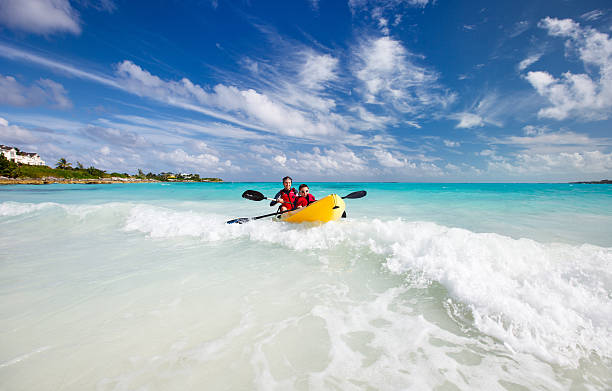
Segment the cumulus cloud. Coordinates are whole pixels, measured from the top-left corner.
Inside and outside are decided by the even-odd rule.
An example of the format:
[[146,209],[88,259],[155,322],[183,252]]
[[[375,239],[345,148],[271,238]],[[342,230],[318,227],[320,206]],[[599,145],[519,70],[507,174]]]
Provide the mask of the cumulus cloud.
[[530,154],[524,153],[518,154],[511,159],[504,159],[500,161],[493,161],[489,162],[489,170],[494,171],[503,171],[510,174],[521,175],[550,175],[555,174],[559,175],[586,174],[604,174],[608,175],[612,170],[612,153],[605,153],[597,151],[575,152],[571,153],[565,152],[553,154]]
[[292,159],[297,165],[297,162],[308,162],[308,168],[311,172],[323,174],[327,173],[337,176],[339,172],[355,172],[364,171],[368,168],[366,160],[360,157],[353,151],[347,148],[336,148],[322,149],[316,147],[310,152],[299,152],[295,153],[296,159]]
[[206,153],[194,154],[190,154],[179,148],[168,152],[159,151],[155,154],[160,160],[165,161],[168,165],[176,167],[182,171],[187,171],[191,169],[201,170],[205,170],[209,172],[223,172],[232,167],[232,164],[230,160],[223,161],[218,157],[214,155]]
[[381,166],[391,168],[398,168],[405,167],[416,168],[415,163],[409,161],[404,157],[398,156],[394,156],[391,152],[384,150],[380,149],[376,149],[373,153],[375,158]]
[[12,125],[4,118],[0,117],[0,138],[3,142],[9,144],[11,143],[20,145],[24,143],[34,143],[40,140],[38,136],[34,133],[29,130],[16,125]]
[[585,120],[600,120],[609,118],[612,107],[612,40],[608,34],[602,33],[590,27],[582,27],[576,22],[570,19],[557,19],[548,17],[541,20],[538,26],[548,31],[549,35],[566,39],[566,52],[571,53],[576,52],[587,69],[597,70],[597,74],[576,74],[569,72],[563,73],[559,79],[545,71],[534,71],[527,74],[525,78],[535,89],[538,94],[548,99],[552,106],[541,109],[537,114],[541,117],[562,120],[570,117],[574,117]]
[[40,34],[50,34],[60,32],[66,32],[78,35],[81,31],[79,16],[68,0],[4,0],[0,2],[0,23],[11,29]]
[[0,91],[3,91],[0,95],[0,104],[5,104],[13,106],[35,106],[45,104],[50,104],[51,106],[63,109],[72,107],[72,103],[67,96],[67,92],[61,84],[48,79],[41,79],[30,86],[25,86],[20,83],[12,76],[4,76],[0,75]]
[[491,173],[500,172],[516,175],[551,178],[555,176],[567,178],[572,175],[589,174],[600,174],[609,175],[612,170],[612,153],[607,152],[612,144],[612,140],[605,138],[592,138],[587,135],[566,130],[552,131],[545,127],[537,127],[529,125],[524,128],[524,136],[515,135],[491,140],[491,146],[502,145],[507,146],[516,151],[504,154],[500,154],[496,149],[485,149],[478,154],[488,159],[488,168]]
[[605,138],[593,138],[587,135],[567,130],[554,131],[550,131],[545,127],[536,127],[528,125],[524,129],[524,136],[514,135],[501,138],[495,138],[491,140],[491,144],[502,145],[507,145],[517,147],[526,152],[533,153],[555,153],[566,152],[570,153],[601,149],[612,146],[612,140]]

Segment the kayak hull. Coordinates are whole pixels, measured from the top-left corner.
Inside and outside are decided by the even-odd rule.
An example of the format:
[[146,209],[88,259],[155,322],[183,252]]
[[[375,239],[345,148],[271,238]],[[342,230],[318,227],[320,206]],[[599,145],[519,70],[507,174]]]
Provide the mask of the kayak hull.
[[345,210],[345,203],[343,199],[336,194],[331,194],[311,204],[306,207],[302,208],[276,216],[273,220],[291,223],[303,223],[307,222],[312,223],[324,223],[340,219]]

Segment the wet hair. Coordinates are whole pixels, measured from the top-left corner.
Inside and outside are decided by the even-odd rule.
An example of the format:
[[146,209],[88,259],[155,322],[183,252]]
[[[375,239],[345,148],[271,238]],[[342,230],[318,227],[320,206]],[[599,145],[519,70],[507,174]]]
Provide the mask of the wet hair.
[[299,187],[300,192],[302,189],[303,188],[309,188],[309,186],[305,184],[301,184]]
[[289,176],[285,176],[282,180],[282,182],[284,182],[288,179],[292,181],[290,182],[293,182],[292,178]]

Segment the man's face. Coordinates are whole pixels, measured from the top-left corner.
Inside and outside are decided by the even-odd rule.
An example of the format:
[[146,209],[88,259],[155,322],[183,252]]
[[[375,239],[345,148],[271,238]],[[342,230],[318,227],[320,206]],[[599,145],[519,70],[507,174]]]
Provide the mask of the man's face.
[[283,183],[284,187],[286,190],[290,190],[291,189],[292,181],[288,179],[286,180],[284,180]]
[[306,196],[309,192],[309,188],[305,187],[301,189],[300,190],[299,192],[301,196]]

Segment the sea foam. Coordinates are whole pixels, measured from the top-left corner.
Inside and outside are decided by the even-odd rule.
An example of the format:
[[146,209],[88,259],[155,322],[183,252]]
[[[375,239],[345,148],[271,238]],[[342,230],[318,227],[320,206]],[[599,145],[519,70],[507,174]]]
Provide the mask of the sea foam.
[[94,205],[69,205],[53,203],[34,204],[3,201],[0,205],[0,216],[13,217],[48,211],[52,211],[98,222],[100,212],[113,221],[112,226],[127,232],[140,233],[153,240],[187,237],[221,245],[234,240],[276,245],[297,251],[315,252],[324,263],[329,251],[375,257],[389,273],[404,276],[407,284],[438,283],[445,287],[449,295],[448,310],[458,315],[458,321],[498,340],[511,351],[532,354],[545,361],[571,367],[577,367],[581,359],[596,355],[605,360],[612,359],[612,272],[612,249],[586,244],[542,243],[529,239],[516,239],[493,233],[481,233],[419,221],[367,219],[349,219],[318,226],[295,225],[276,223],[266,219],[242,224],[224,224],[232,217],[199,210],[179,210],[147,204],[113,203]]
[[389,272],[406,276],[407,281],[414,281],[415,274],[428,281],[441,283],[448,291],[452,312],[468,312],[471,317],[471,326],[499,340],[512,351],[529,353],[549,362],[572,367],[579,365],[580,359],[595,354],[608,361],[612,356],[612,340],[611,335],[612,303],[609,298],[612,287],[612,249],[585,244],[579,246],[560,243],[541,243],[528,239],[516,239],[492,233],[478,233],[456,228],[451,228],[428,222],[413,222],[400,219],[385,221],[375,219],[347,220],[316,226],[281,224],[267,220],[233,225],[223,224],[228,217],[188,211],[177,212],[166,208],[138,205],[130,209],[123,230],[141,232],[152,238],[196,237],[206,242],[220,242],[238,239],[276,244],[298,251],[319,251],[323,259],[327,250],[346,248],[377,255],[382,259],[382,264]]

